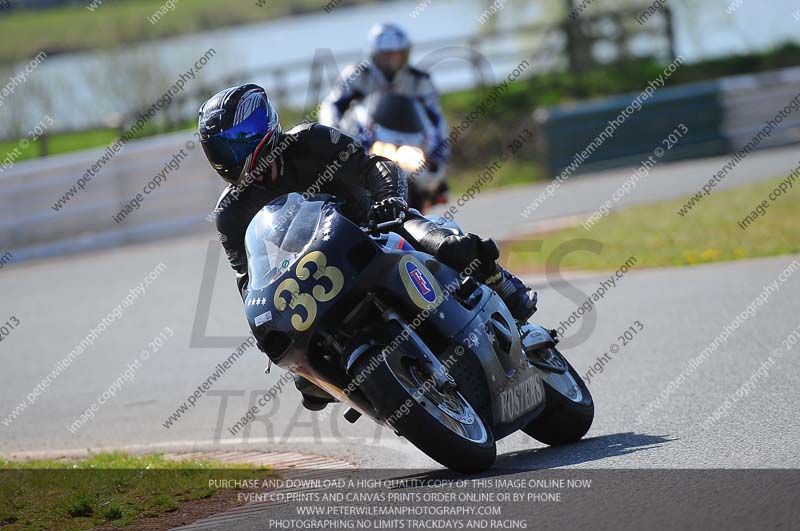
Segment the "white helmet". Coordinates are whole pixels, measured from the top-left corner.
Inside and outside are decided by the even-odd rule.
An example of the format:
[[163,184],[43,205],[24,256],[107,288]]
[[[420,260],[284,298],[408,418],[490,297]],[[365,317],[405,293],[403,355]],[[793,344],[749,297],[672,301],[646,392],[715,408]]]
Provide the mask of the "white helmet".
[[369,47],[368,51],[371,56],[384,52],[392,52],[409,50],[411,47],[411,42],[406,33],[398,26],[394,24],[375,24],[370,30],[368,36]]

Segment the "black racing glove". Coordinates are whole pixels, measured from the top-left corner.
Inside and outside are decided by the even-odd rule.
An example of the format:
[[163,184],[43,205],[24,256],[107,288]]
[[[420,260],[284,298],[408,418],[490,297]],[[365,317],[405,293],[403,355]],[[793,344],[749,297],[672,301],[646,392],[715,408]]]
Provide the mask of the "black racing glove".
[[389,197],[373,204],[370,213],[370,222],[373,227],[377,224],[395,220],[401,217],[405,218],[409,208],[405,200],[400,197]]

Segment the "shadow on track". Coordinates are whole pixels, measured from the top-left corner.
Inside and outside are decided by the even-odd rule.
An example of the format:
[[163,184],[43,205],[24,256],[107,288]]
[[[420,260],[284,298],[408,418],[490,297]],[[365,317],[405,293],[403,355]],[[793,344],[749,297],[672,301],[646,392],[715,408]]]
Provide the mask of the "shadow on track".
[[493,469],[520,471],[538,470],[568,466],[613,457],[625,455],[658,447],[675,439],[663,436],[642,434],[631,432],[626,432],[582,439],[578,443],[513,452],[500,455]]
[[484,478],[562,467],[600,460],[606,458],[626,455],[640,451],[657,448],[676,439],[663,436],[626,432],[587,438],[572,444],[519,451],[499,455],[493,468],[475,476],[467,476],[446,470],[438,470],[392,478],[396,479],[435,480],[462,480],[467,477]]

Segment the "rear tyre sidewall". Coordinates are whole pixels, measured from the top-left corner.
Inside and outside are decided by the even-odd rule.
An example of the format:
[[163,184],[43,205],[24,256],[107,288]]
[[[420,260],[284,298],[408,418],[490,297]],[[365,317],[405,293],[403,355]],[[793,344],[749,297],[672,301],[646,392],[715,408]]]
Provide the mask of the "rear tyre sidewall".
[[523,428],[524,432],[540,442],[552,446],[577,442],[587,433],[592,424],[594,416],[594,403],[591,395],[582,379],[568,362],[569,371],[581,391],[582,397],[580,402],[576,402],[563,395],[544,380],[546,405],[541,415]]

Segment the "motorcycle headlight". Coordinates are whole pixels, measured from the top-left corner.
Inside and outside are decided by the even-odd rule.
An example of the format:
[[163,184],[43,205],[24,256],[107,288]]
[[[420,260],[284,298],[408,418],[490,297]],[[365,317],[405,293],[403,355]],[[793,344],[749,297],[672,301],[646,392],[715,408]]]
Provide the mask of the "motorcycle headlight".
[[375,141],[370,149],[370,153],[376,155],[385,157],[396,162],[396,158],[397,148],[394,144],[377,141]]
[[379,141],[375,141],[377,142],[374,142],[370,149],[370,154],[379,155],[377,156],[382,156],[383,149],[384,143]]
[[412,146],[404,145],[397,149],[394,159],[404,170],[412,172],[417,170],[424,164],[425,160],[424,152],[420,148]]
[[397,162],[396,158],[397,152],[397,148],[394,144],[388,143],[384,143],[382,149],[382,156],[394,161]]

